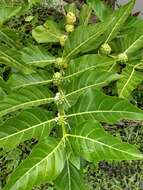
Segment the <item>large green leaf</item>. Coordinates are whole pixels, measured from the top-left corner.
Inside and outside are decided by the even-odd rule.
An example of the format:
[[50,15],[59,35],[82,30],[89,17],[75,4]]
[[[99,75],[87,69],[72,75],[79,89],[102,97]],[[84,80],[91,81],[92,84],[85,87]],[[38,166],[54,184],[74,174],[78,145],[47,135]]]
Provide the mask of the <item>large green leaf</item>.
[[89,120],[81,124],[75,128],[73,134],[69,135],[69,139],[71,139],[71,142],[73,147],[79,154],[82,157],[89,161],[95,162],[96,161],[107,160],[105,161],[114,160],[119,160],[117,161],[126,160],[136,160],[143,159],[143,155],[134,146],[127,143],[123,143],[119,138],[114,137],[111,135],[106,133],[99,123],[97,121],[93,120]]
[[85,187],[83,179],[83,175],[82,175],[81,171],[77,170],[77,168],[72,165],[69,161],[67,158],[65,166],[62,172],[58,178],[56,179],[55,184],[57,190],[80,190],[78,189],[83,190],[89,190]]
[[95,0],[97,1],[93,0],[87,0],[87,2],[92,9],[94,10],[96,15],[101,21],[105,21],[107,18],[108,17],[110,16],[112,12],[111,8],[107,6],[104,2],[100,0]]
[[98,68],[108,70],[106,71],[110,70],[111,67],[116,64],[116,61],[114,59],[104,56],[96,54],[88,54],[90,55],[85,55],[75,59],[71,60],[66,71],[65,72],[65,79],[69,79],[78,75],[89,70],[97,69]]
[[124,34],[120,40],[121,52],[126,53],[128,55],[130,55],[136,52],[143,47],[143,28],[137,27],[135,28],[133,28],[126,31],[128,32]]
[[47,181],[53,181],[60,174],[64,167],[65,157],[65,152],[64,147],[63,140],[57,142],[53,139],[49,138],[36,146],[29,157],[24,161],[20,164],[20,165],[14,172],[11,176],[7,184],[3,190],[31,190],[34,186],[38,185]]
[[21,6],[17,5],[19,6],[14,5],[10,4],[12,5],[8,4],[0,3],[0,25],[4,23],[4,22],[8,20],[12,17],[16,15],[21,9]]
[[77,102],[69,111],[69,115],[67,115],[67,119],[68,117],[73,123],[74,121],[74,125],[83,120],[95,119],[102,122],[112,123],[116,123],[118,121],[122,119],[141,120],[143,119],[143,111],[137,108],[130,103],[126,100],[115,97],[108,96],[99,91],[98,91],[94,89],[88,89]]
[[45,24],[42,26],[43,25],[39,26],[38,26],[32,31],[32,35],[35,40],[39,43],[57,42],[59,42],[59,39],[62,33],[61,32],[57,23],[51,20],[47,20]]
[[108,72],[102,69],[97,69],[99,68],[91,70],[90,70],[83,72],[80,74],[72,78],[68,81],[66,81],[64,85],[65,93],[66,93],[65,97],[70,105],[76,102],[76,100],[81,93],[85,93],[85,92],[88,88],[92,88],[97,89],[102,87],[105,86],[111,82],[116,80],[120,78],[120,75],[119,75],[115,73]]
[[34,138],[41,139],[48,136],[50,133],[53,126],[54,120],[51,119],[51,113],[41,108],[33,108],[35,109],[30,109],[22,112],[17,116],[8,120],[3,124],[0,127],[0,147],[7,148],[12,148],[16,146],[22,142],[29,139]]
[[53,56],[42,47],[38,46],[32,46],[24,48],[23,48],[21,52],[20,51],[21,55],[21,58],[26,64],[37,67],[44,67],[53,63],[54,61],[55,63],[55,57]]
[[32,72],[32,70],[29,65],[28,67],[25,62],[21,59],[20,58],[20,52],[18,50],[11,48],[0,47],[0,63],[3,64],[4,64],[17,69],[23,72],[24,73],[28,73]]
[[134,65],[127,65],[123,70],[122,74],[122,78],[120,79],[119,80],[117,83],[119,97],[125,98],[129,97],[131,93],[143,80],[143,75],[141,71],[137,71],[136,68],[141,64],[138,64]]
[[46,86],[41,86],[37,87],[33,86],[29,86],[29,87],[22,89],[21,89],[16,92],[14,92],[4,97],[5,98],[1,101],[0,102],[0,117],[9,113],[12,112],[22,109],[25,109],[29,107],[37,106],[51,102],[55,98],[52,98],[52,93],[48,90]]
[[115,37],[116,37],[117,34],[130,14],[131,13],[135,3],[135,0],[131,0],[129,3],[123,6],[116,11],[111,15],[111,19],[112,21],[109,26],[109,28],[105,35],[106,36],[105,39],[105,43],[109,42],[110,41]]
[[0,41],[5,43],[9,46],[12,47],[17,48],[21,47],[21,43],[20,45],[18,38],[18,34],[16,32],[6,28],[1,28],[0,31]]
[[73,33],[72,31],[72,33],[66,41],[64,49],[63,56],[65,59],[69,59],[80,53],[84,52],[88,52],[90,46],[90,50],[96,49],[97,48],[96,44],[96,40],[106,31],[108,27],[111,22],[111,19],[109,22],[103,23],[99,23],[95,25],[81,26],[77,27]]
[[35,72],[30,74],[25,75],[21,73],[16,73],[12,74],[6,84],[12,89],[10,90],[16,90],[20,88],[23,88],[29,86],[40,85],[44,85],[49,83],[52,82],[52,75],[46,71],[42,70],[39,70]]

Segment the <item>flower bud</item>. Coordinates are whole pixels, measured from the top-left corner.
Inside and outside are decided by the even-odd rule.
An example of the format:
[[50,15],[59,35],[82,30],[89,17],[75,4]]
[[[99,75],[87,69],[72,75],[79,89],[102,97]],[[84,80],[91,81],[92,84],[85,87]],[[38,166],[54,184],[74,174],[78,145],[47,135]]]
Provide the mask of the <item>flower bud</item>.
[[68,65],[63,58],[59,57],[60,58],[57,58],[55,63],[55,67],[59,69],[64,69],[62,68],[66,69],[68,66]]
[[59,40],[60,40],[61,47],[62,46],[64,46],[66,39],[67,41],[68,36],[66,35],[62,35]]
[[74,31],[74,25],[67,24],[65,27],[65,30],[69,33]]
[[73,25],[76,21],[76,15],[72,12],[68,12],[66,16],[66,23],[70,25]]
[[58,105],[62,105],[64,102],[64,98],[59,92],[57,93],[56,94],[56,95],[54,99],[57,106]]
[[121,63],[126,63],[128,61],[128,57],[126,53],[122,53],[117,56],[117,61]]
[[63,80],[62,75],[60,72],[55,72],[57,73],[54,73],[53,77],[53,81],[54,85],[58,86],[59,85],[61,84],[62,80]]
[[106,43],[102,45],[101,46],[99,50],[100,53],[104,55],[109,55],[110,54],[112,50],[110,46],[108,46],[110,45]]

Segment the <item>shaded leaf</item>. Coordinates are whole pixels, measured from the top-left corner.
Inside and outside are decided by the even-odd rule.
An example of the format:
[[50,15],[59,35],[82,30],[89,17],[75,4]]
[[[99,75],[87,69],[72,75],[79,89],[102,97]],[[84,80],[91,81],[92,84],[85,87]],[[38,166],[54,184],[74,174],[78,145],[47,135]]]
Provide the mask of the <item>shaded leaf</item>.
[[137,68],[139,64],[135,64],[137,65],[127,65],[124,70],[123,68],[122,75],[122,77],[117,83],[119,97],[126,98],[128,98],[133,90],[143,81],[143,76],[141,71],[137,71],[136,68]]
[[58,178],[56,179],[55,184],[57,190],[80,190],[78,189],[83,190],[87,190],[87,189],[84,184],[82,172],[80,171],[69,162],[67,158],[65,166],[62,172]]

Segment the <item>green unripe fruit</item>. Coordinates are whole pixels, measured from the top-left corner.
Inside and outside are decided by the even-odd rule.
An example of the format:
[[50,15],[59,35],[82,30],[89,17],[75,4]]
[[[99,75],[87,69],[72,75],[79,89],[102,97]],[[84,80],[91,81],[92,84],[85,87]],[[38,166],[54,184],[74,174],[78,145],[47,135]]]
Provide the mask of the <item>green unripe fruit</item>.
[[128,57],[126,53],[122,53],[117,56],[117,61],[121,63],[126,63],[128,61]]
[[110,46],[108,46],[110,45],[106,43],[102,45],[101,46],[99,52],[104,55],[109,55],[110,54],[112,50]]
[[59,40],[62,47],[63,46],[64,46],[66,39],[67,41],[68,36],[66,35],[62,35]]
[[58,86],[59,85],[60,85],[63,79],[62,74],[59,72],[55,72],[57,73],[54,73],[53,77],[53,81],[54,85]]
[[55,66],[56,68],[60,69],[64,68],[65,70],[68,66],[68,65],[63,58],[60,57],[56,59]]
[[76,22],[76,15],[72,12],[68,12],[66,16],[66,23],[72,25]]
[[70,25],[68,23],[65,27],[65,30],[69,33],[74,31],[74,25]]

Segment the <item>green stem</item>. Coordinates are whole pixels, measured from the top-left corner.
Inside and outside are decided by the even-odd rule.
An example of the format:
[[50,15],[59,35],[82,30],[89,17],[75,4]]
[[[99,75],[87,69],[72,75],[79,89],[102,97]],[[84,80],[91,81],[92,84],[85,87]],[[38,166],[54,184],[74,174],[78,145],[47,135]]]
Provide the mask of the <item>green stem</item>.
[[[65,114],[64,107],[63,105],[59,105],[58,108],[59,115],[61,120],[60,123],[61,121],[62,133],[63,131],[63,136],[65,136],[67,132],[66,133],[65,122],[64,123],[65,116],[64,118]],[[62,93],[63,95],[62,90],[61,86],[58,86],[58,90],[62,96]]]

